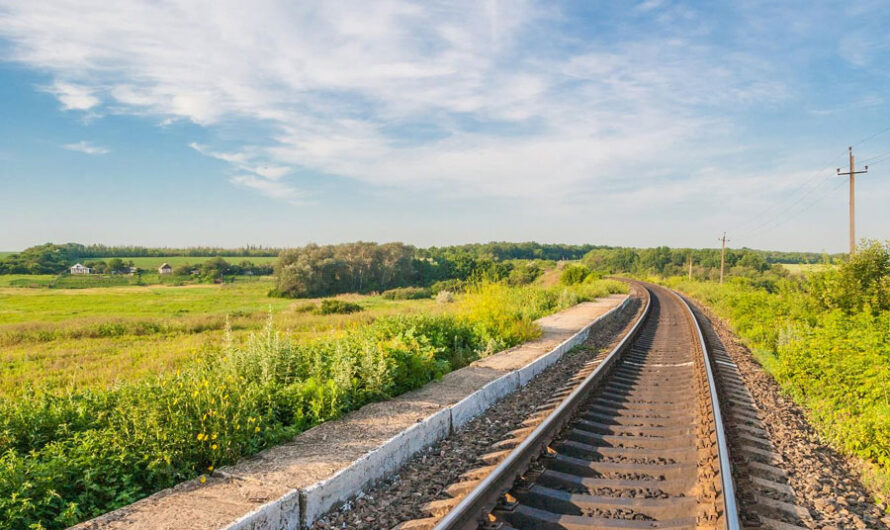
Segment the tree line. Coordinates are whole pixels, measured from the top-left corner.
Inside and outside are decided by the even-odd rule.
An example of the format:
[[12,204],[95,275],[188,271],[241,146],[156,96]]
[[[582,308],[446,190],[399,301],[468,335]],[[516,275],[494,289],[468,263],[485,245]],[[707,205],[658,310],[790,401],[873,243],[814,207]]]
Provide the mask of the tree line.
[[[477,278],[508,281],[517,284],[534,280],[542,271],[540,265],[527,260],[548,261],[580,260],[593,271],[604,273],[635,273],[684,274],[691,256],[696,276],[709,278],[719,274],[720,249],[691,249],[662,247],[646,248],[612,247],[608,246],[497,242],[439,247],[419,248],[399,242],[382,244],[362,242],[337,245],[311,245],[281,251],[259,247],[248,247],[232,250],[197,247],[189,249],[166,249],[138,247],[111,247],[70,243],[62,245],[48,244],[35,246],[0,260],[0,273],[39,274],[55,274],[63,272],[76,262],[104,253],[100,258],[192,255],[220,251],[210,255],[279,255],[275,270],[278,277],[277,293],[286,296],[320,296],[345,292],[369,292],[409,286],[427,287],[439,282],[459,282]],[[748,271],[763,272],[776,263],[805,263],[836,262],[845,255],[825,255],[816,253],[767,251],[742,248],[726,250],[726,267],[739,275]],[[270,267],[245,263],[239,265],[229,264],[224,274],[269,274]],[[178,267],[179,273],[189,267],[193,272],[195,266]]]

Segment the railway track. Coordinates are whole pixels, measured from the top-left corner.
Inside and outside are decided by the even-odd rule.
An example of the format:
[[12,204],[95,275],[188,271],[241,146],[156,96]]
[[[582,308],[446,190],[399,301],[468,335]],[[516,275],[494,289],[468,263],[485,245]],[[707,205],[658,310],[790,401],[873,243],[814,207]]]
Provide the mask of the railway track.
[[636,288],[645,294],[645,306],[634,326],[617,347],[596,357],[522,425],[481,459],[487,465],[463,475],[461,481],[447,489],[453,498],[429,503],[428,517],[399,524],[397,529],[544,528],[655,528],[738,529],[739,525],[729,457],[710,359],[704,337],[690,308],[677,294],[658,286],[636,283]]

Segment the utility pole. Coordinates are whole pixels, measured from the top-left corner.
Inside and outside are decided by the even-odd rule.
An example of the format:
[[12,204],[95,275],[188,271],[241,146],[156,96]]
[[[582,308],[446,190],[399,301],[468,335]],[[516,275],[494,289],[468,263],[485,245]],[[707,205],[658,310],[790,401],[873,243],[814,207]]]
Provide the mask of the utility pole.
[[726,238],[726,234],[724,231],[722,238],[717,238],[722,242],[721,255],[720,283],[722,284],[724,279],[725,253],[725,247],[727,239]]
[[849,238],[850,254],[854,255],[856,246],[855,231],[855,175],[865,173],[869,170],[867,164],[864,170],[860,171],[855,171],[854,156],[852,152],[852,147],[849,147],[849,172],[842,173],[839,167],[837,170],[837,175],[849,175]]
[[692,273],[693,269],[692,264],[693,266],[692,259],[692,255],[690,252],[689,256],[688,273],[688,279],[692,281]]

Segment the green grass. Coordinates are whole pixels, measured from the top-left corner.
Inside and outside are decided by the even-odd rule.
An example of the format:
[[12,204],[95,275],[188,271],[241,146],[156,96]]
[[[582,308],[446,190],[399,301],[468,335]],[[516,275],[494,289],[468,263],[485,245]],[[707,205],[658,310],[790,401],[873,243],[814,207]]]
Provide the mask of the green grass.
[[0,287],[21,286],[48,287],[51,282],[58,277],[55,275],[37,275],[15,274],[0,274]]
[[794,274],[801,274],[805,275],[823,271],[836,267],[836,265],[828,264],[781,264],[783,268]]
[[[183,480],[211,473],[218,467],[288,439],[306,429],[373,401],[401,394],[490,353],[540,335],[534,319],[598,296],[626,291],[626,286],[609,280],[565,288],[509,287],[502,284],[484,284],[471,289],[454,303],[440,304],[433,300],[386,300],[381,297],[345,296],[338,299],[362,306],[362,312],[321,316],[311,312],[317,301],[269,300],[262,295],[272,282],[190,287],[117,288],[45,291],[7,288],[0,291],[14,310],[4,316],[9,326],[22,328],[7,337],[28,344],[24,356],[14,372],[3,375],[4,383],[44,385],[59,364],[72,363],[61,372],[68,377],[84,364],[83,345],[90,340],[109,340],[107,356],[90,368],[90,375],[123,358],[125,362],[112,371],[118,378],[128,365],[143,366],[155,353],[134,356],[130,349],[149,340],[193,338],[220,335],[220,344],[201,347],[155,377],[137,377],[135,373],[109,388],[108,381],[80,382],[79,388],[59,392],[53,387],[19,393],[13,399],[0,395],[0,516],[5,528],[62,528],[131,502]],[[67,358],[49,351],[45,363],[28,364],[36,344],[74,341],[75,345]],[[222,314],[232,314],[232,329],[213,327]],[[314,339],[279,332],[312,328]],[[263,307],[272,304],[271,316]]]
[[304,309],[316,306],[317,301],[270,298],[265,296],[274,284],[269,278],[220,285],[202,284],[185,286],[111,287],[87,289],[38,289],[0,288],[0,395],[20,395],[30,382],[56,390],[71,386],[104,386],[121,383],[180,366],[196,355],[219,348],[223,341],[227,316],[237,341],[261,327],[271,311],[275,325],[301,341],[337,333],[352,324],[369,322],[376,318],[400,314],[439,313],[450,309],[431,300],[386,300],[379,297],[346,296],[342,298],[360,304],[364,311],[346,315],[318,315]]
[[[169,256],[165,257],[125,257],[119,258],[126,262],[132,260],[135,266],[144,269],[156,269],[164,263],[168,263],[173,267],[184,264],[201,264],[212,258],[208,257],[180,256]],[[274,263],[278,257],[255,257],[233,256],[222,256],[226,261],[236,264],[246,260],[256,264]],[[108,261],[113,258],[95,258],[94,260]],[[91,261],[89,258],[84,261]]]

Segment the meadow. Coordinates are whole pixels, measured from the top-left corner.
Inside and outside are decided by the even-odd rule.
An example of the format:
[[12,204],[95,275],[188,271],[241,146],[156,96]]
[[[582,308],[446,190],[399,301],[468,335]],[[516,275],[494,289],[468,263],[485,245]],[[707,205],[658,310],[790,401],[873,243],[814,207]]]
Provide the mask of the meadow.
[[420,300],[389,300],[376,296],[346,296],[341,298],[357,302],[365,310],[349,314],[318,315],[311,311],[318,300],[292,300],[267,297],[274,283],[266,278],[225,284],[200,284],[181,286],[114,287],[89,289],[38,289],[0,288],[0,395],[14,396],[26,392],[31,384],[51,389],[115,384],[176,367],[201,353],[218,349],[223,341],[227,320],[235,341],[240,341],[250,332],[260,329],[271,315],[273,324],[298,341],[334,334],[352,324],[367,323],[376,318],[402,314],[437,314],[450,309],[428,298]]
[[[596,297],[627,290],[623,284],[607,280],[593,280],[569,286],[546,287],[480,283],[453,298],[392,300],[377,296],[343,296],[338,307],[362,306],[362,311],[327,315],[315,314],[316,301],[267,299],[268,282],[165,287],[64,290],[2,289],[3,355],[18,367],[3,375],[2,387],[11,395],[0,396],[0,518],[10,528],[62,528],[120,506],[187,479],[211,474],[215,468],[283,441],[316,424],[337,417],[368,402],[394,396],[420,386],[478,358],[540,335],[534,319]],[[22,392],[21,382],[34,386]]]
[[823,264],[819,263],[811,264],[794,264],[784,263],[780,265],[789,272],[793,274],[800,274],[805,275],[817,272],[823,272],[836,267],[836,265],[830,264]]

